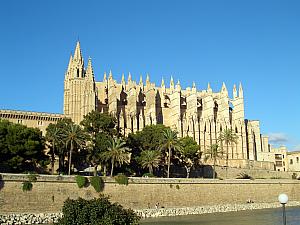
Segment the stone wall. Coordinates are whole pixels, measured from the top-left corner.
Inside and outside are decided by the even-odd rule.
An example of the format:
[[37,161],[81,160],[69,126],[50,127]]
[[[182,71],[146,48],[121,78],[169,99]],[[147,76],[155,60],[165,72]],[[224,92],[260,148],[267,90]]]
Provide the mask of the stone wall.
[[[153,208],[157,202],[160,207],[170,208],[177,207],[189,207],[225,204],[235,204],[246,203],[250,198],[254,203],[273,202],[277,202],[277,198],[278,194],[283,192],[288,194],[291,201],[300,201],[300,181],[296,180],[285,180],[281,179],[263,180],[222,180],[200,179],[180,179],[148,178],[130,178],[128,186],[116,184],[113,179],[107,178],[103,193],[110,196],[112,201],[116,201],[123,205],[134,209]],[[3,179],[0,192],[0,213],[43,212],[58,212],[61,208],[65,199],[82,197],[88,199],[99,196],[91,187],[79,189],[74,181],[74,177],[64,176],[39,176],[37,182],[33,183],[33,187],[32,191],[26,192],[22,192],[22,182],[24,179],[24,175],[20,176],[16,175],[2,174]]]

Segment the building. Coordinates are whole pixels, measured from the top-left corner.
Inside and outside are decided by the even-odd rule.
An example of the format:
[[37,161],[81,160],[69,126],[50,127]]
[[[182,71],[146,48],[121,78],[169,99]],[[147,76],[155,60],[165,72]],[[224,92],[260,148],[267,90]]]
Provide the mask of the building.
[[124,74],[120,83],[114,80],[112,72],[104,73],[103,81],[95,81],[95,76],[93,70],[91,58],[85,67],[79,42],[77,42],[74,55],[71,55],[64,79],[64,114],[58,114],[5,110],[0,110],[0,118],[8,119],[14,122],[23,124],[33,127],[39,127],[44,132],[49,122],[56,122],[64,117],[70,117],[78,125],[85,115],[93,110],[109,113],[117,118],[118,126],[124,135],[141,130],[147,125],[156,124],[163,124],[177,130],[179,137],[191,136],[200,145],[201,151],[205,151],[211,144],[216,143],[220,133],[226,129],[232,129],[238,137],[238,141],[229,146],[229,157],[231,166],[243,168],[248,167],[256,167],[272,169],[277,162],[268,142],[268,137],[261,134],[259,121],[244,119],[244,93],[241,83],[238,87],[234,85],[231,98],[224,82],[219,92],[214,92],[208,83],[207,90],[197,90],[195,83],[185,89],[182,88],[179,81],[175,84],[172,76],[168,85],[163,78],[159,87],[150,81],[151,76],[147,75],[145,82],[141,76],[139,82],[134,81],[129,72],[126,82]]

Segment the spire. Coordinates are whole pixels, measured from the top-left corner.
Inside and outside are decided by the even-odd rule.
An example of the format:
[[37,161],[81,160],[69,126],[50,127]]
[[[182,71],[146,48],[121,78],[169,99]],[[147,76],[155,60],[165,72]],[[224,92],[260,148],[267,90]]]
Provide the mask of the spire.
[[109,80],[112,80],[113,78],[112,71],[110,69],[109,76]]
[[86,72],[86,77],[94,77],[94,75],[92,65],[91,59],[89,56],[88,63],[88,64]]
[[239,85],[239,97],[242,98],[243,98],[243,90],[241,82]]
[[123,86],[124,88],[126,84],[125,77],[124,73],[122,73],[121,83]]
[[212,93],[212,89],[209,82],[208,81],[207,91],[208,93]]
[[129,84],[132,80],[132,77],[130,71],[128,74],[128,82]]
[[78,40],[77,42],[74,55],[74,60],[77,61],[82,61],[82,55],[80,47],[80,43]]
[[150,82],[150,77],[148,73],[147,72],[146,78],[146,82]]
[[233,98],[235,99],[237,97],[237,93],[236,84],[234,84],[233,91]]
[[163,78],[162,76],[161,87],[164,88],[165,87],[165,83]]
[[107,82],[107,76],[106,72],[104,72],[103,81],[103,82]]
[[197,91],[195,82],[193,80],[192,88],[192,92],[195,93],[197,92],[195,91]]
[[221,90],[221,92],[227,95],[228,95],[228,93],[225,83],[223,82]]
[[172,76],[171,75],[170,84],[170,89],[172,89],[173,91],[174,87],[174,81]]
[[180,82],[178,78],[178,80],[176,86],[176,90],[179,91],[181,90]]
[[142,75],[140,75],[140,79],[139,84],[141,86],[143,86],[143,79]]
[[72,63],[73,57],[72,59],[72,54],[70,54],[70,57],[68,67],[68,72],[71,68]]

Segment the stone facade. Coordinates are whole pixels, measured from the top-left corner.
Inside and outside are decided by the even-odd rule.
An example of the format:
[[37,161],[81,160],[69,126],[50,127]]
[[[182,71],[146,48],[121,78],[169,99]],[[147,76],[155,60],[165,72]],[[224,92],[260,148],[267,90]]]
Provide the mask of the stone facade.
[[[119,185],[113,179],[107,178],[104,189],[103,194],[110,196],[111,200],[133,209],[139,209],[154,208],[155,204],[158,203],[166,208],[183,207],[191,207],[229,204],[240,204],[245,203],[250,199],[256,203],[278,202],[278,195],[285,192],[289,197],[289,201],[300,201],[300,182],[296,180],[279,179],[267,180],[263,179],[259,180],[222,180],[200,179],[183,179],[129,178],[129,185]],[[20,178],[16,175],[7,175],[3,174],[3,183],[0,193],[0,212],[3,213],[38,213],[57,212],[61,210],[63,203],[67,198],[76,199],[80,197],[87,199],[91,199],[100,195],[91,186],[79,189],[76,183],[74,177],[62,176],[39,176],[37,182],[33,183],[33,187],[32,191],[26,192],[22,192],[22,182],[27,178]]]
[[29,127],[39,128],[42,132],[44,136],[46,132],[46,129],[50,123],[55,123],[60,120],[64,118],[65,116],[61,114],[50,113],[36,112],[25,111],[11,110],[0,110],[0,119],[5,119],[11,121],[11,122],[20,124],[25,125]]
[[64,89],[64,115],[69,117],[78,124],[87,113],[93,110],[97,110],[101,112],[106,112],[116,117],[118,121],[118,125],[124,135],[141,130],[147,125],[156,124],[163,124],[170,127],[178,132],[179,137],[189,136],[194,138],[200,146],[202,152],[212,144],[216,142],[222,130],[228,129],[232,129],[238,137],[238,142],[229,147],[229,159],[242,160],[250,160],[263,161],[263,155],[269,152],[269,148],[268,137],[261,135],[259,121],[245,119],[244,114],[244,95],[241,83],[238,88],[234,84],[233,91],[233,96],[231,99],[226,86],[223,82],[222,89],[218,92],[214,92],[208,83],[207,90],[197,90],[194,82],[191,88],[182,89],[179,80],[175,86],[172,76],[168,87],[163,79],[159,87],[150,81],[148,74],[144,84],[142,76],[139,82],[134,81],[129,72],[127,82],[123,73],[120,84],[114,79],[111,70],[108,75],[104,72],[104,77],[101,82],[95,81],[91,59],[88,60],[87,68],[85,68],[79,41],[75,50],[74,56],[71,55],[68,67],[65,74]]

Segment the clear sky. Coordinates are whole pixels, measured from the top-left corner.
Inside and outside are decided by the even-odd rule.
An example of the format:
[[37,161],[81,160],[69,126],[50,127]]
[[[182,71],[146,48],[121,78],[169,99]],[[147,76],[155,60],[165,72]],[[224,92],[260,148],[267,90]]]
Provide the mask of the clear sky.
[[12,109],[62,113],[63,105],[63,81],[70,54],[74,51],[76,40],[80,40],[83,54],[87,63],[88,56],[92,58],[96,80],[102,80],[104,71],[112,70],[114,78],[120,81],[122,73],[131,72],[134,79],[139,80],[140,73],[145,77],[149,72],[151,81],[160,86],[162,75],[167,83],[172,74],[175,80],[179,79],[184,88],[191,85],[194,80],[198,89],[205,89],[209,81],[214,91],[219,91],[224,80],[230,93],[234,83],[242,82],[244,90],[246,118],[260,120],[262,133],[270,135],[273,145],[286,144],[290,150],[300,150],[300,25],[300,0],[254,0],[248,1],[219,0],[195,1],[159,0],[80,1],[42,0],[2,0],[0,8],[0,72],[1,76],[0,91],[0,109]]

